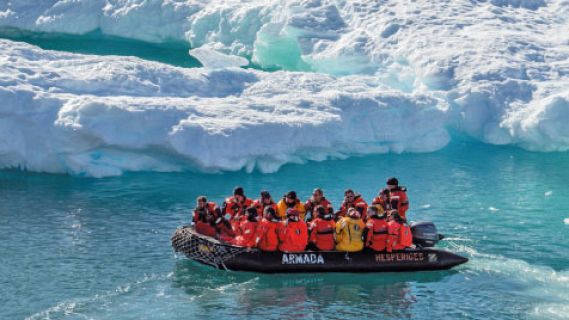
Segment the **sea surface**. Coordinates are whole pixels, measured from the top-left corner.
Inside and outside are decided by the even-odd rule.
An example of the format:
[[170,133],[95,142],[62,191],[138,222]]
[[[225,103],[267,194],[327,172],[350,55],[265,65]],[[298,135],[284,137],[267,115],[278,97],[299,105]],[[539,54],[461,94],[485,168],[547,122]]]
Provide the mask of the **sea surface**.
[[[101,179],[0,170],[0,319],[345,319],[569,319],[569,153],[534,153],[511,147],[485,145],[456,137],[449,146],[437,152],[421,154],[380,155],[286,165],[277,172],[270,174],[240,172],[209,174],[194,172],[162,173],[128,173],[119,177]],[[276,200],[288,190],[296,190],[303,199],[308,198],[313,188],[321,187],[337,208],[345,188],[353,188],[370,201],[383,186],[387,176],[395,176],[407,187],[411,205],[409,219],[433,221],[446,237],[441,246],[469,258],[471,262],[449,271],[408,273],[271,275],[220,271],[175,256],[169,238],[177,227],[189,222],[196,196],[205,195],[219,203],[238,185],[243,186],[250,197],[257,197],[260,190],[269,189]],[[184,67],[197,67],[200,63],[187,54],[189,47],[181,43],[153,44],[102,35],[99,31],[81,36],[35,33],[0,29],[0,37],[31,43],[46,49],[101,55],[131,55]]]
[[[509,147],[497,147],[468,142],[455,142],[439,152],[423,154],[380,155],[286,165],[278,173],[268,174],[239,172],[212,174],[191,173],[130,173],[120,177],[97,179],[0,170],[0,319],[211,319],[234,318],[261,319],[331,319],[354,318],[420,319],[566,319],[569,315],[569,153],[532,153]],[[344,188],[354,188],[370,201],[388,176],[397,176],[409,190],[411,220],[433,220],[446,237],[441,246],[468,257],[471,262],[449,271],[408,273],[271,275],[220,271],[174,256],[169,237],[177,227],[188,222],[195,198],[202,194],[219,203],[230,194],[234,186],[243,185],[249,197],[256,197],[261,189],[269,189],[276,199],[289,189],[295,189],[302,198],[307,198],[314,187],[321,187],[337,207]]]

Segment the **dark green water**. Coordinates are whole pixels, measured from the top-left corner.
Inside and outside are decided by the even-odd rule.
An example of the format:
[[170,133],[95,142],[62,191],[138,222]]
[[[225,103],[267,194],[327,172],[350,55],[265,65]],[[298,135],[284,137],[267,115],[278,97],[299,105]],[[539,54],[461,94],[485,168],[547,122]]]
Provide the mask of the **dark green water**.
[[99,31],[95,31],[81,35],[76,35],[56,33],[31,32],[14,29],[0,28],[0,38],[29,43],[38,46],[43,49],[50,50],[54,50],[85,54],[104,55],[135,56],[147,60],[161,62],[182,67],[201,67],[201,63],[189,54],[190,45],[182,42],[156,43],[152,43],[112,36],[104,35]]

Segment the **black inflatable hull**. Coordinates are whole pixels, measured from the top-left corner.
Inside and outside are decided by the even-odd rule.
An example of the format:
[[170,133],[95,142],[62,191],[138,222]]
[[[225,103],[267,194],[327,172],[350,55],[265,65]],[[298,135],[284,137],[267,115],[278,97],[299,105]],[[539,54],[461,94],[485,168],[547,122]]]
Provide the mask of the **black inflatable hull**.
[[367,250],[351,253],[331,251],[310,251],[294,253],[274,252],[263,252],[256,249],[248,249],[221,243],[216,240],[196,233],[188,227],[178,229],[172,238],[172,244],[176,252],[183,253],[190,259],[222,269],[268,273],[330,272],[405,272],[414,271],[445,270],[467,262],[468,259],[448,251],[434,248],[409,249],[393,252],[378,252]]

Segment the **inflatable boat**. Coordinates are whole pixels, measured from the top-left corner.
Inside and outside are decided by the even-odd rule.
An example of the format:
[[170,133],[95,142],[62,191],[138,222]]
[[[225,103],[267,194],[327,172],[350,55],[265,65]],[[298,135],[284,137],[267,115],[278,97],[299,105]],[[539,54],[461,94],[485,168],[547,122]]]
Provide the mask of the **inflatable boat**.
[[172,244],[174,251],[203,264],[210,265],[219,269],[268,273],[330,272],[393,272],[439,270],[449,269],[460,264],[466,263],[468,259],[445,250],[432,247],[443,237],[436,232],[434,224],[427,222],[419,222],[411,225],[414,238],[415,248],[409,248],[400,251],[386,252],[377,252],[367,249],[359,252],[351,253],[332,251],[308,251],[291,253],[283,252],[265,252],[252,248],[237,247],[197,233],[192,226],[185,226],[177,229],[172,238]]

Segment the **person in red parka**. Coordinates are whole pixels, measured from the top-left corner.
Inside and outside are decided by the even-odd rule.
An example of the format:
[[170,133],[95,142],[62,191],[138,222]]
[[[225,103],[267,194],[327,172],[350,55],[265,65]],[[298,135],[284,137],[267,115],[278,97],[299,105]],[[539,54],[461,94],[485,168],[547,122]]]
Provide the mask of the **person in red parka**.
[[260,250],[265,251],[277,251],[279,243],[278,235],[282,224],[281,223],[280,219],[277,218],[276,214],[276,210],[271,206],[267,206],[264,210],[264,215],[263,219],[259,223],[256,232],[256,245]]
[[304,206],[305,206],[307,221],[310,221],[316,218],[317,214],[315,212],[315,208],[318,206],[322,206],[328,213],[333,214],[333,208],[331,203],[324,196],[322,189],[316,187],[313,191],[311,198],[306,201]]
[[229,221],[222,215],[220,210],[218,208],[219,214],[219,215],[215,222],[216,233],[216,237],[219,241],[227,243],[231,243],[235,237],[236,235],[232,228],[230,221]]
[[308,242],[308,232],[306,223],[300,219],[300,212],[293,208],[289,208],[286,213],[286,220],[282,222],[279,234],[279,250],[285,252],[300,252],[305,250]]
[[207,202],[207,198],[204,196],[199,196],[196,200],[196,207],[194,210],[192,220],[195,226],[195,229],[197,233],[212,237],[216,237],[215,221],[217,217],[216,214],[217,205],[213,202]]
[[387,251],[390,252],[393,250],[402,250],[412,245],[412,236],[410,228],[403,218],[400,216],[396,210],[392,210],[389,216],[388,220],[388,232]]
[[372,204],[373,205],[377,206],[381,206],[382,209],[384,213],[390,212],[393,208],[392,207],[390,191],[386,188],[382,188],[379,192],[377,196],[373,199]]
[[387,184],[386,188],[389,190],[390,196],[390,200],[392,209],[396,209],[403,220],[407,220],[406,213],[409,208],[409,201],[406,192],[407,191],[406,187],[400,186],[397,178],[393,177],[388,178],[386,184]]
[[385,251],[387,246],[388,232],[388,224],[385,213],[376,206],[370,206],[368,209],[368,219],[366,225],[367,230],[366,241],[366,247],[368,247],[375,251]]
[[239,225],[242,220],[246,220],[245,209],[251,207],[253,201],[245,196],[243,187],[235,187],[233,192],[233,196],[226,199],[223,204],[222,209],[222,213],[231,224],[235,233],[240,226]]
[[236,236],[232,243],[237,246],[248,247],[255,247],[256,243],[256,232],[258,224],[257,217],[257,210],[253,207],[246,209],[246,219],[240,222],[239,227],[236,232]]
[[329,251],[334,250],[335,246],[335,222],[332,215],[325,207],[320,205],[315,208],[316,217],[310,224],[310,243],[314,245],[318,250],[325,251]]
[[260,194],[260,198],[252,202],[254,203],[251,205],[257,209],[259,221],[263,220],[264,214],[264,210],[268,207],[272,207],[274,208],[276,213],[276,204],[273,200],[269,192],[265,190],[263,190]]
[[361,215],[361,219],[365,221],[367,217],[367,204],[360,194],[356,194],[352,189],[347,189],[344,193],[345,197],[337,216],[346,216],[346,214],[350,208],[355,208],[359,211]]

